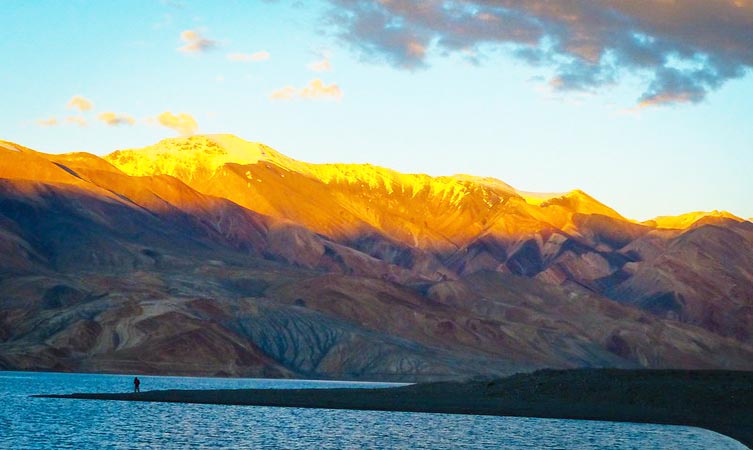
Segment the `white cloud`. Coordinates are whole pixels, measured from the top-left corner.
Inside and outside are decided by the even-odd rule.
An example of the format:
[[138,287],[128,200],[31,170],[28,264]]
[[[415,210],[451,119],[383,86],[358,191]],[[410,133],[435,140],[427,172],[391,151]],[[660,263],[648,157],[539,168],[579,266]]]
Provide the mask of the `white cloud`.
[[265,51],[260,51],[253,53],[230,53],[226,55],[227,59],[234,62],[259,62],[269,60],[271,56],[269,52]]
[[71,98],[67,104],[68,109],[75,109],[83,112],[93,109],[93,103],[88,99],[80,95],[76,95]]
[[156,119],[159,124],[163,126],[171,129],[183,136],[189,136],[194,134],[198,129],[198,123],[192,115],[185,113],[178,113],[177,115],[170,112],[162,112]]
[[44,119],[40,119],[35,122],[41,126],[48,127],[52,126],[56,126],[59,124],[58,119],[54,117],[49,117],[51,118]]
[[299,98],[315,100],[322,99],[331,99],[338,100],[343,97],[343,93],[339,86],[334,83],[327,85],[320,79],[314,79],[308,83],[308,85],[300,89],[290,86],[286,86],[271,93],[270,98],[274,100],[290,100],[295,98]]
[[274,100],[287,100],[295,98],[297,94],[296,88],[292,86],[286,86],[271,93],[270,98]]
[[70,116],[66,118],[66,123],[74,124],[79,126],[80,127],[85,127],[88,125],[88,121],[84,117],[80,116]]
[[302,98],[314,99],[325,98],[330,98],[339,99],[344,95],[337,84],[325,85],[323,81],[319,79],[315,79],[310,82],[308,86],[304,87],[299,94]]
[[327,72],[331,70],[331,64],[329,59],[325,57],[321,60],[310,63],[308,66],[309,69],[315,72]]

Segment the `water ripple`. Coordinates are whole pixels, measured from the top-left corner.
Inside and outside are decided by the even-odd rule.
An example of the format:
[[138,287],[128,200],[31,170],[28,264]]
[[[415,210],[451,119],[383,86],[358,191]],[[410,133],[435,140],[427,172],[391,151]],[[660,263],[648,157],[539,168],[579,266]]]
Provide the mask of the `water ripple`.
[[[97,392],[127,391],[131,388],[132,376],[44,373],[1,372],[0,380],[0,448],[17,449],[214,449],[218,448],[241,449],[273,448],[278,449],[452,449],[644,449],[655,448],[685,450],[698,449],[746,449],[742,444],[725,436],[698,428],[644,424],[547,419],[368,411],[324,410],[288,408],[93,401],[28,398],[30,394],[45,393]],[[373,383],[346,383],[293,380],[224,379],[173,377],[141,377],[143,390],[160,389],[197,389],[370,387]]]

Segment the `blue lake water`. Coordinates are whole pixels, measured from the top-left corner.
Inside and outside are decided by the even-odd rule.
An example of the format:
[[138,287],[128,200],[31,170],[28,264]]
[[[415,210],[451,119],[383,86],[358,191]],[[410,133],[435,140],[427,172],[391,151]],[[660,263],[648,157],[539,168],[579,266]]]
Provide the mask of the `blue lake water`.
[[[132,389],[133,376],[52,373],[0,372],[0,449],[135,449],[210,448],[252,449],[257,448],[304,449],[690,449],[746,449],[740,442],[710,431],[689,427],[567,420],[392,412],[381,412],[240,406],[226,406],[28,398],[30,394],[47,393],[99,392],[128,391]],[[291,380],[231,379],[142,376],[142,391],[158,389],[308,388],[389,386],[389,384]]]

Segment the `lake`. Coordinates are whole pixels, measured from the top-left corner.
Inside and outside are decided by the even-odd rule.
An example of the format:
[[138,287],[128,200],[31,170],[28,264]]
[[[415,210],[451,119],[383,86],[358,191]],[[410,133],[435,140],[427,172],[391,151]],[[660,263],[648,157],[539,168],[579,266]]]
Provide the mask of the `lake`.
[[[681,449],[746,449],[741,443],[717,433],[692,427],[568,420],[395,412],[357,411],[241,406],[200,405],[29,398],[30,394],[88,392],[127,392],[132,390],[133,375],[107,375],[17,372],[0,372],[0,449],[134,449],[204,448],[359,449]],[[159,389],[321,388],[338,387],[360,388],[391,386],[387,383],[372,383],[289,380],[205,378],[140,376],[142,391]]]

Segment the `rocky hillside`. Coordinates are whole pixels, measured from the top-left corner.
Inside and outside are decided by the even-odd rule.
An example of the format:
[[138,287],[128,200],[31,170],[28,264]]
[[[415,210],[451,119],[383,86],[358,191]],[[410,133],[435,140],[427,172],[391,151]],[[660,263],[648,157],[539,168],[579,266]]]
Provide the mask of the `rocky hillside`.
[[498,180],[468,176],[436,177],[403,174],[370,165],[310,164],[291,159],[268,147],[225,135],[171,139],[143,149],[117,151],[103,158],[88,154],[46,155],[9,142],[0,142],[0,368],[261,376],[385,379],[429,379],[507,373],[544,367],[753,368],[753,224],[724,212],[696,213],[640,223],[632,222],[582,191],[559,194],[523,193]]

